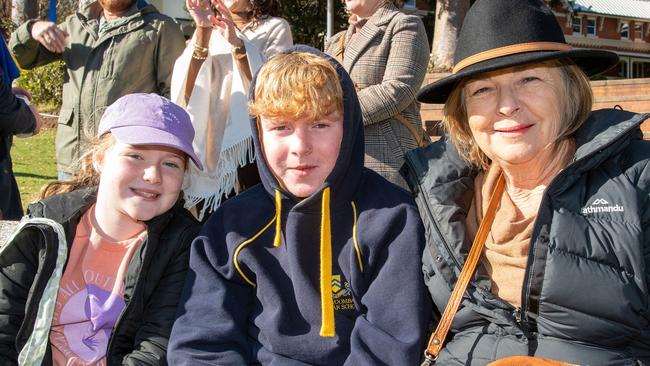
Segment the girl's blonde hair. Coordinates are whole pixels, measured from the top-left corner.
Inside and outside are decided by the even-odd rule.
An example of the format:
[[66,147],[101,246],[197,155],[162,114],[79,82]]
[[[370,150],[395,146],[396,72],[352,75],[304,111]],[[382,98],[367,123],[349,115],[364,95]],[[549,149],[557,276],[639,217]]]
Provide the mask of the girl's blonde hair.
[[[561,129],[555,141],[555,146],[559,142],[571,137],[582,125],[587,118],[591,111],[593,102],[593,95],[589,80],[585,73],[571,60],[565,59],[540,62],[539,66],[556,67],[560,71],[562,83],[559,101],[561,105],[560,109]],[[465,90],[467,80],[456,85],[450,94],[443,108],[443,125],[462,158],[470,164],[478,168],[485,169],[489,166],[490,160],[476,143],[471,132],[468,121]]]
[[100,137],[94,137],[89,139],[87,145],[89,147],[79,160],[72,167],[75,173],[72,179],[67,181],[56,181],[43,186],[40,193],[40,200],[60,193],[70,192],[79,189],[97,186],[99,183],[100,174],[94,167],[93,162],[95,157],[103,158],[107,151],[115,144],[116,140],[111,133],[107,133]]
[[286,119],[310,118],[315,120],[343,110],[343,93],[337,73],[333,65],[326,59],[313,54],[302,52],[294,52],[276,55],[260,68],[255,89],[255,100],[249,103],[249,113],[256,117],[262,116],[271,120]]

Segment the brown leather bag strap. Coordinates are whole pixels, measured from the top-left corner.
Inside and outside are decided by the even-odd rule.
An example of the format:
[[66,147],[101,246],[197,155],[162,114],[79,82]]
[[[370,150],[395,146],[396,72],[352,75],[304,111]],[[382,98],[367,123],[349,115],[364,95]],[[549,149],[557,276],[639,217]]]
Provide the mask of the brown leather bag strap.
[[406,119],[403,115],[399,113],[393,117],[402,125],[407,129],[412,136],[418,147],[423,147],[429,144],[431,141],[429,137],[423,129],[423,133],[419,133],[414,125]]
[[435,331],[430,338],[427,349],[425,351],[425,359],[421,366],[432,365],[441,350],[454,317],[462,300],[466,288],[474,272],[482,253],[486,238],[491,229],[492,224],[503,192],[505,187],[505,179],[502,172],[498,179],[495,189],[491,195],[487,210],[481,222],[471,248],[448,303]]

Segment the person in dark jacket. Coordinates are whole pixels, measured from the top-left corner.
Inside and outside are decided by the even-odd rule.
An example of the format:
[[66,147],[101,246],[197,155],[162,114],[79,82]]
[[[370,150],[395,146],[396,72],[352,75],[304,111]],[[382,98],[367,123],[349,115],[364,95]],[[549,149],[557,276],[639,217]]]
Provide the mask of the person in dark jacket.
[[429,315],[426,293],[418,264],[424,238],[420,218],[409,194],[363,166],[363,128],[361,111],[350,77],[334,59],[307,46],[297,46],[272,58],[260,70],[251,87],[251,123],[262,183],[225,202],[210,218],[193,244],[190,257],[190,269],[170,341],[168,360],[172,365],[414,365],[419,361]]
[[[23,216],[23,209],[19,189],[14,176],[10,151],[13,140],[13,136],[23,134],[35,134],[39,132],[42,121],[36,109],[15,95],[21,95],[28,100],[32,97],[22,88],[12,88],[3,81],[4,73],[0,67],[0,193],[0,220],[18,220]],[[0,40],[3,44],[0,47],[4,47],[4,40]]]
[[182,108],[155,94],[132,94],[120,98],[106,110],[100,122],[98,139],[84,159],[74,180],[47,185],[44,195],[61,192],[29,206],[29,217],[20,223],[17,230],[0,251],[0,365],[166,365],[166,348],[188,265],[190,244],[199,232],[199,224],[183,207],[179,198],[185,169],[190,159],[201,167],[191,145],[194,133],[189,116]]
[[499,204],[480,259],[436,365],[482,365],[507,356],[532,356],[583,365],[634,365],[650,363],[650,142],[643,140],[639,125],[650,116],[613,109],[592,111],[592,92],[587,76],[604,71],[617,63],[617,56],[609,51],[571,48],[567,43],[551,10],[540,0],[478,0],[469,11],[461,31],[452,74],[421,89],[417,99],[429,103],[444,103],[444,123],[449,134],[428,147],[408,152],[403,172],[414,194],[427,232],[423,261],[424,276],[438,313],[443,313],[492,194],[505,181],[505,192],[495,198]]

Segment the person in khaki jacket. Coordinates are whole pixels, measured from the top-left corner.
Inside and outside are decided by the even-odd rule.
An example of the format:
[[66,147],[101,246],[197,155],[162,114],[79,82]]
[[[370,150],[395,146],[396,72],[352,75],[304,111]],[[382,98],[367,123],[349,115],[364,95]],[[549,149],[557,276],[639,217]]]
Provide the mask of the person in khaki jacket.
[[169,97],[171,76],[174,63],[185,47],[185,41],[179,26],[170,18],[161,14],[151,5],[138,6],[137,0],[97,0],[86,5],[59,25],[46,21],[31,20],[22,25],[11,35],[10,48],[22,68],[29,69],[58,60],[64,60],[66,72],[63,88],[63,103],[60,113],[56,139],[56,155],[60,179],[68,178],[72,172],[70,166],[82,155],[87,136],[94,136],[97,130],[97,123],[105,108],[123,95],[136,92],[153,93]]

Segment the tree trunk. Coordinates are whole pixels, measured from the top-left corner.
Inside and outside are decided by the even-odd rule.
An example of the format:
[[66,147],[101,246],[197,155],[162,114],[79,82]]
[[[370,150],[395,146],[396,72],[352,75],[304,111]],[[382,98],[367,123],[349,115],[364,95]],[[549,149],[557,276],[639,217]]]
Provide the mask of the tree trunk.
[[433,72],[450,72],[453,67],[453,57],[456,46],[459,33],[464,17],[468,10],[470,5],[470,0],[437,0],[433,43],[430,63]]
[[13,0],[12,21],[18,26],[30,19],[38,17],[38,0]]

